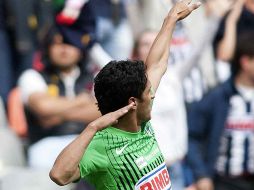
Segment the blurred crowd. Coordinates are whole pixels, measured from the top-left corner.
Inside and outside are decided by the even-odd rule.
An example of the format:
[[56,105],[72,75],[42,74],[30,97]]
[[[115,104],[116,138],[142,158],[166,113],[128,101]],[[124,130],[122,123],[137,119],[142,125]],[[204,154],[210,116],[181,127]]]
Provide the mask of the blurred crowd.
[[[93,78],[100,69],[111,60],[139,59],[144,61],[169,9],[178,0],[0,0],[0,113],[0,190],[63,189],[50,182],[48,172],[59,152],[79,134],[87,124],[100,116],[93,93]],[[154,101],[151,121],[159,144],[166,161],[174,190],[250,190],[254,189],[254,0],[203,0],[202,8],[185,20],[177,23],[171,43],[168,68],[162,80]],[[66,188],[93,190],[86,182],[78,182]]]

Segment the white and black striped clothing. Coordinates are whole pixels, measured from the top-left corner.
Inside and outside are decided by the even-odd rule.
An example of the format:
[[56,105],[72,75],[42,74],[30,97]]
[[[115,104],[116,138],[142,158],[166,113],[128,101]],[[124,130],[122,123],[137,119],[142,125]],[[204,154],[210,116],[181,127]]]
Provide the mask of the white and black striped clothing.
[[230,98],[230,106],[228,115],[225,124],[225,128],[222,135],[216,165],[216,169],[218,174],[226,176],[237,176],[250,175],[254,175],[254,89],[249,89],[241,87],[237,88],[240,93],[235,95]]
[[[172,65],[183,64],[190,58],[193,52],[193,48],[194,48],[189,39],[185,29],[182,22],[178,22],[175,28],[175,30],[172,37],[170,50],[169,63],[169,68],[173,67],[172,66]],[[183,89],[184,93],[184,98],[186,103],[190,103],[194,101],[199,101],[203,96],[203,95],[207,90],[207,85],[202,74],[202,72],[198,64],[194,65],[184,78],[182,82]]]

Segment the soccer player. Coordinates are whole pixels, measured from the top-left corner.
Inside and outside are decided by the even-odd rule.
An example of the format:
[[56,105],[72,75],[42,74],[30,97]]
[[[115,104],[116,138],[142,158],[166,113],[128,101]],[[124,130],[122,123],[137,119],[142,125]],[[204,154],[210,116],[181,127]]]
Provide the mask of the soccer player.
[[151,126],[149,122],[153,98],[160,81],[167,68],[167,62],[169,54],[169,45],[176,22],[186,17],[195,9],[199,7],[200,3],[195,3],[191,4],[191,0],[183,0],[176,3],[170,11],[165,19],[161,29],[153,44],[145,64],[141,61],[113,61],[107,64],[98,74],[95,79],[95,95],[98,102],[98,106],[103,116],[90,123],[78,137],[63,150],[57,158],[50,172],[50,176],[53,181],[60,185],[64,185],[83,178],[95,185],[96,189],[124,190],[139,189],[170,189],[171,185],[170,180],[164,160],[157,143]]

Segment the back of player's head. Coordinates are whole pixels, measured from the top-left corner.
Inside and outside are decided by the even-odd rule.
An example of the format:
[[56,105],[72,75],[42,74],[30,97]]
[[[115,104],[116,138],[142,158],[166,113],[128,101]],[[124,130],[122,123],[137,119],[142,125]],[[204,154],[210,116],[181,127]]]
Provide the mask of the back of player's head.
[[241,70],[241,58],[244,56],[246,56],[250,58],[254,58],[254,37],[253,33],[254,31],[249,31],[241,34],[240,35],[237,42],[235,52],[232,61],[231,66],[232,76],[235,77]]
[[125,61],[112,61],[107,64],[98,74],[95,79],[95,84],[94,88],[95,94],[98,104],[99,109],[103,115],[110,112],[115,111],[120,108],[126,106],[130,97],[133,97],[141,99],[142,94],[146,87],[147,82],[146,67],[143,61],[132,61],[129,60]]

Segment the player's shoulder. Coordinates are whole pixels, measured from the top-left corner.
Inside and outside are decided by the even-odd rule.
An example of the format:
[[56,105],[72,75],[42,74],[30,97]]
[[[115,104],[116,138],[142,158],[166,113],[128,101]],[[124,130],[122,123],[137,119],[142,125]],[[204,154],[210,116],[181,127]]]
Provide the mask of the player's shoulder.
[[106,142],[109,137],[109,134],[107,130],[103,129],[105,130],[98,131],[94,136],[90,144],[92,144],[94,146],[104,146],[105,144],[105,140]]
[[145,130],[146,129],[152,129],[152,125],[150,121],[151,120],[144,122],[141,124],[141,129]]
[[154,135],[154,131],[151,123],[150,120],[149,121],[142,123],[141,128],[144,134],[153,135]]

